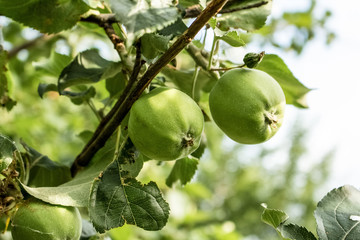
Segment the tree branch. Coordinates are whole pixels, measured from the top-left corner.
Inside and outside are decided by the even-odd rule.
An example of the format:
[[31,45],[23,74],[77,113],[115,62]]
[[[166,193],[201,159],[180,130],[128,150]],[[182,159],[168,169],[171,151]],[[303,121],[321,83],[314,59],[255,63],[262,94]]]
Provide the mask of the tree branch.
[[124,42],[116,33],[115,30],[112,25],[113,24],[118,22],[116,18],[115,19],[115,14],[101,14],[97,15],[91,15],[85,18],[81,18],[80,21],[85,22],[94,23],[98,25],[103,28],[106,34],[113,44],[115,49],[122,60],[126,65],[127,61],[125,59],[127,54]]
[[9,50],[7,55],[8,59],[10,59],[14,57],[22,50],[31,48],[37,45],[42,42],[47,41],[53,38],[56,35],[42,35],[38,37],[36,37],[36,38],[26,42],[20,45],[13,48],[14,49]]
[[224,14],[231,13],[235,12],[249,9],[256,8],[260,7],[269,3],[269,1],[263,1],[256,3],[241,7],[228,9],[223,9],[220,13]]
[[151,65],[134,87],[128,92],[124,92],[124,101],[121,97],[110,112],[113,114],[111,118],[105,117],[90,140],[86,145],[82,151],[76,158],[71,168],[72,175],[74,176],[80,168],[87,166],[96,152],[105,145],[105,143],[119,125],[130,109],[132,105],[161,70],[164,67],[183,49],[191,42],[196,35],[210,19],[213,16],[218,13],[228,0],[213,0],[204,10],[191,25],[176,41],[153,65]]
[[[235,12],[249,9],[256,8],[260,7],[269,3],[269,1],[262,1],[257,3],[256,3],[240,7],[236,8],[233,8],[223,9],[218,13],[225,14],[231,13]],[[185,11],[183,18],[193,18],[198,16],[201,12],[201,6],[199,5],[193,5],[195,6],[188,7]]]

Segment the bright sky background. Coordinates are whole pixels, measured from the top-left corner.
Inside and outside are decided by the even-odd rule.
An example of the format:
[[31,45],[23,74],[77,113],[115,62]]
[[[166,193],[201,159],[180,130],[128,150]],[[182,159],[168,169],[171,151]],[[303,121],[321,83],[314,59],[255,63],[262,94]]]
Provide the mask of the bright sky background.
[[[320,190],[324,193],[336,187],[348,184],[360,188],[360,159],[359,155],[360,145],[360,81],[359,74],[360,62],[358,58],[360,53],[360,36],[358,22],[360,4],[359,0],[338,1],[334,0],[318,0],[316,8],[321,17],[326,8],[331,10],[333,14],[326,25],[336,33],[336,39],[329,47],[324,44],[325,40],[321,36],[307,46],[300,57],[293,57],[289,55],[281,54],[289,67],[297,78],[308,87],[316,90],[311,92],[308,97],[310,108],[306,110],[289,109],[291,114],[288,118],[293,118],[299,114],[309,128],[310,132],[307,143],[309,152],[301,167],[305,168],[321,158],[324,153],[335,148],[336,154],[332,167],[333,171],[331,179],[328,185],[329,189]],[[273,6],[273,15],[285,10],[298,9],[307,4],[306,0],[289,1],[285,0],[275,0]]]

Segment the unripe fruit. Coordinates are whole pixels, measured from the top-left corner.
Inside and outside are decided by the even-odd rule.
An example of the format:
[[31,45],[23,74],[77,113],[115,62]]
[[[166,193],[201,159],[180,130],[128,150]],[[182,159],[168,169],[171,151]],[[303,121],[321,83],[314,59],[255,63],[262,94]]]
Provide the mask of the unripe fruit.
[[49,204],[36,199],[31,198],[31,199],[25,201],[17,210],[15,214],[12,218],[11,229],[13,240],[76,240],[80,239],[82,227],[82,222],[80,214],[77,208]]
[[214,121],[224,133],[236,142],[247,144],[254,144],[261,143],[271,138],[277,132],[283,121],[283,116],[286,103],[284,93],[278,82],[265,72],[253,69],[234,69],[223,74],[211,91],[209,99],[210,110]]
[[243,60],[245,65],[249,68],[253,68],[257,66],[261,61],[263,58],[265,54],[265,52],[260,52],[262,53],[249,53],[244,56]]
[[143,96],[137,100],[131,108],[128,129],[130,138],[138,150],[149,158],[157,160],[173,160],[182,158],[187,156],[197,149],[200,143],[202,133],[204,125],[204,118],[201,110],[194,100],[181,91],[174,89],[160,87]]

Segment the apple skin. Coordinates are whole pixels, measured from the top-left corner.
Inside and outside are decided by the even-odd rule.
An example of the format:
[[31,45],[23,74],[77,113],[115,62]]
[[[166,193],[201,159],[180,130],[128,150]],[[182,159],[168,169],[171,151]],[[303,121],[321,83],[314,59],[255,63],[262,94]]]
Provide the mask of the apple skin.
[[276,80],[266,73],[262,71],[254,69],[233,69],[223,74],[210,92],[209,101],[209,105],[212,117],[217,126],[229,137],[238,143],[247,144],[256,144],[264,142],[270,139],[279,129],[283,122],[285,108],[286,102],[284,93],[281,87]]
[[204,118],[201,110],[195,101],[186,94],[179,90],[163,87],[159,87],[144,95],[137,100],[131,108],[128,126],[129,137],[140,152],[151,159],[166,161],[179,159],[187,156],[196,150],[199,146],[204,126]]
[[21,204],[13,216],[11,221],[11,233],[14,240],[76,240],[80,239],[82,228],[82,223],[81,216],[77,208],[66,206],[54,205],[38,200],[34,198],[30,198]]

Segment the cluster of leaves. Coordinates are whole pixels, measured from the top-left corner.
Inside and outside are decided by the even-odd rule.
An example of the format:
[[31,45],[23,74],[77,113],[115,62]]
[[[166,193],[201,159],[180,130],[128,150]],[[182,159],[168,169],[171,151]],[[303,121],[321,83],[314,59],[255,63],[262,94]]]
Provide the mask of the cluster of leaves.
[[359,236],[360,232],[359,224],[360,220],[360,211],[359,207],[360,199],[360,191],[354,187],[346,184],[345,186],[332,190],[319,202],[315,211],[315,216],[317,227],[317,232],[318,238],[304,227],[294,224],[285,222],[290,218],[286,213],[280,210],[270,209],[264,205],[265,209],[262,215],[262,221],[276,229],[281,239],[310,240],[318,240],[355,239]]
[[[162,56],[171,56],[170,48],[190,30],[185,19],[198,16],[207,5],[207,1],[181,0],[176,3],[169,1],[148,1],[116,0],[100,1],[94,0],[60,1],[49,1],[45,3],[39,0],[27,2],[0,0],[0,14],[5,16],[45,34],[58,34],[40,36],[48,41],[55,41],[64,37],[60,35],[65,31],[83,31],[110,38],[121,60],[106,60],[97,49],[93,49],[77,52],[70,56],[51,51],[50,58],[43,62],[37,61],[35,68],[44,78],[38,88],[39,95],[43,98],[54,92],[67,97],[76,105],[89,105],[100,122],[99,127],[105,125],[114,118],[113,111],[121,101],[114,104],[118,99],[124,100],[146,74],[150,75],[153,68],[162,63]],[[119,128],[113,129],[111,138],[102,138],[102,147],[75,177],[71,177],[69,167],[56,163],[27,145],[23,144],[25,151],[22,156],[14,157],[13,152],[19,152],[14,143],[5,137],[1,137],[0,146],[11,146],[11,156],[2,154],[9,149],[0,147],[2,170],[12,169],[12,162],[27,169],[19,173],[23,192],[46,202],[67,206],[84,207],[88,209],[88,215],[97,232],[103,232],[126,224],[131,224],[146,230],[161,230],[165,225],[169,216],[169,207],[156,183],[152,181],[144,185],[136,180],[147,159],[133,145],[127,135],[125,118]],[[152,75],[152,86],[163,85],[177,88],[186,93],[198,102],[206,116],[210,116],[207,101],[208,94],[219,75],[217,68],[224,69],[238,66],[230,61],[214,60],[218,43],[223,42],[233,47],[240,47],[245,45],[241,32],[259,30],[265,23],[271,9],[271,1],[248,0],[250,1],[229,1],[221,11],[222,14],[210,19],[204,31],[213,31],[214,39],[210,52],[205,51],[205,41],[194,41],[171,63],[159,69],[161,73]],[[268,73],[279,82],[285,93],[287,103],[302,108],[307,108],[305,96],[310,90],[301,84],[294,76],[281,58],[272,54],[265,54],[256,68]],[[188,183],[194,176],[199,160],[203,156],[206,146],[206,142],[191,156],[176,161],[165,183],[170,187],[179,180],[182,185]],[[7,53],[0,47],[0,102],[9,110],[14,106],[14,102],[9,96],[10,72],[5,73],[8,60]],[[92,132],[84,132],[81,136],[88,143],[97,135]],[[186,66],[184,58],[191,59],[191,64]],[[98,87],[101,82],[106,88]],[[102,103],[101,109],[96,107]]]

